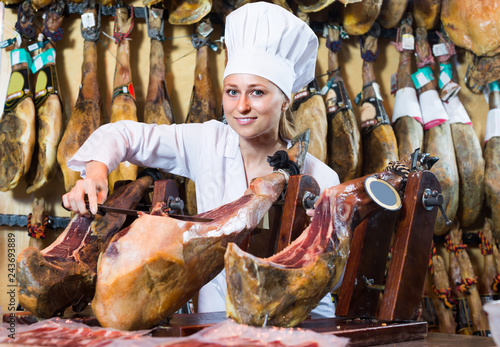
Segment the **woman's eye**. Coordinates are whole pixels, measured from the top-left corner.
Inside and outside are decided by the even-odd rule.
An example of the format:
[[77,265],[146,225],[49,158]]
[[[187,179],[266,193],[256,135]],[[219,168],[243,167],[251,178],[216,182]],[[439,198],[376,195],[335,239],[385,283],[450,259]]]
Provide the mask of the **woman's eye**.
[[254,90],[253,92],[252,90],[252,94],[256,95],[257,96],[263,95],[264,94],[263,91],[259,90]]
[[231,89],[226,92],[231,96],[235,96],[237,95],[237,91],[233,89]]

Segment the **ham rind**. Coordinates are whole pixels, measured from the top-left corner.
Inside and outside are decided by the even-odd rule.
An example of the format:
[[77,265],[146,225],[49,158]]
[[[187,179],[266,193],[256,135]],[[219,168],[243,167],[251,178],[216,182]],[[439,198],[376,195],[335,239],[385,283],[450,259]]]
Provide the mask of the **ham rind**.
[[[160,215],[144,215],[114,237],[106,251],[102,256],[98,272],[96,291],[92,306],[93,311],[102,326],[126,330],[131,330],[151,327],[175,312],[190,299],[204,285],[216,276],[224,268],[224,253],[228,242],[241,242],[258,224],[264,215],[281,194],[285,185],[285,176],[280,172],[274,172],[266,176],[253,180],[244,195],[238,200],[197,216],[214,219],[210,222],[193,222],[183,221]],[[302,167],[307,150],[307,139],[295,143],[288,153],[290,159]]]
[[[57,151],[57,159],[64,177],[65,190],[69,192],[80,178],[80,173],[68,168],[67,163],[70,159],[87,139],[102,123],[102,101],[101,94],[97,78],[97,41],[100,28],[98,24],[97,27],[82,29],[82,34],[85,39],[83,50],[82,77],[82,82],[78,97],[65,130]],[[94,0],[88,1],[86,0],[84,4],[87,8],[83,12],[93,14],[96,22],[99,23],[97,16],[97,8]]]
[[493,56],[500,53],[500,25],[499,21],[495,19],[500,17],[500,5],[495,1],[473,1],[451,0],[442,0],[441,20],[444,29],[450,38],[456,45],[471,51],[478,56]]
[[[198,22],[208,15],[212,8],[212,0],[173,0],[170,4],[169,19],[169,23],[175,25],[187,25],[194,24]],[[143,0],[143,5],[152,5],[161,1],[159,0]]]
[[[130,61],[130,42],[125,39],[117,41],[116,48],[116,64],[113,85],[113,94],[111,108],[110,122],[115,122],[125,120],[137,121],[137,108],[135,98],[135,93],[132,84]],[[108,178],[109,190],[112,192],[117,181],[128,180],[135,180],[138,170],[137,166],[126,162],[122,162],[109,174]],[[128,11],[128,7],[117,7],[115,10],[117,32],[122,33],[129,33],[133,24],[133,17],[129,17]]]
[[[19,290],[19,302],[26,309],[41,318],[48,318],[62,312],[66,308],[73,305],[85,306],[94,296],[98,257],[111,237],[119,231],[125,222],[126,215],[122,214],[109,213],[102,217],[98,217],[93,221],[89,218],[78,215],[74,216],[68,226],[52,244],[41,251],[33,247],[27,248],[20,253],[17,260],[17,282]],[[153,177],[146,175],[133,182],[118,189],[109,197],[105,205],[120,208],[134,208],[153,182]]]
[[369,31],[379,15],[382,5],[383,0],[364,0],[362,1],[350,3],[343,7],[343,26],[348,35],[364,35]]
[[[340,70],[338,53],[341,47],[330,45],[328,55],[328,70],[332,72],[329,76],[332,87],[327,93],[325,97],[328,127],[327,138],[327,163],[339,176],[340,182],[348,181],[360,177],[362,173],[362,154],[361,135],[352,107],[352,105],[343,82],[342,75]],[[336,22],[329,26],[329,41],[332,43],[340,43],[340,28]]]
[[[348,258],[353,230],[362,220],[381,208],[369,197],[364,187],[365,176],[327,189],[323,192],[316,205],[312,222],[297,239],[281,252],[267,259],[257,258],[243,251],[236,244],[229,244],[225,256],[225,269],[227,277],[228,289],[226,308],[228,315],[239,323],[260,326],[265,324],[286,327],[292,327],[303,321],[320,300],[340,282]],[[401,187],[404,178],[391,171],[385,171],[378,174],[378,177],[387,181],[398,191]]]
[[441,5],[442,0],[419,0],[412,2],[412,11],[416,26],[428,30],[435,29],[438,24],[440,19]]
[[399,22],[403,16],[408,4],[408,0],[384,0],[382,4],[382,9],[381,7],[380,13],[377,19],[380,24],[385,28],[392,28],[399,24]]

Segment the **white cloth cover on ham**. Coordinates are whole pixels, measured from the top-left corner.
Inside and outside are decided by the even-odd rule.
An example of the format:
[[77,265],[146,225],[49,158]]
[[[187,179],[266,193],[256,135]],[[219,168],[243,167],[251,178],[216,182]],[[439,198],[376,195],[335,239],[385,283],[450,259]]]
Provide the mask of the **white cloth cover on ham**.
[[407,116],[413,117],[421,123],[422,123],[422,114],[419,103],[417,95],[415,88],[405,87],[397,90],[395,97],[395,101],[392,118],[392,124],[394,124],[400,117]]
[[424,131],[443,123],[450,119],[445,109],[437,91],[435,90],[429,90],[420,94],[420,106],[421,108],[424,126]]
[[490,139],[493,137],[500,136],[500,109],[496,108],[497,109],[490,109],[487,116],[487,121],[485,133],[484,143],[485,143]]
[[462,123],[472,125],[471,120],[465,108],[459,98],[457,96],[446,102],[442,102],[445,108],[449,117],[450,124],[457,123]]

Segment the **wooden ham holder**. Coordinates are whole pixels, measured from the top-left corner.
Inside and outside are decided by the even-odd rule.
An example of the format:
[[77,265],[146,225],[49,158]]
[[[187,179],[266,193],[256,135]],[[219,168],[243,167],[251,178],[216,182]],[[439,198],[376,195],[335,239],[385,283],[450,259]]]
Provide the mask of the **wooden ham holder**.
[[[320,319],[307,319],[297,327],[350,338],[350,346],[365,346],[421,339],[427,337],[427,323],[417,320],[434,230],[437,209],[428,203],[424,206],[424,196],[440,196],[440,185],[435,175],[429,171],[411,171],[408,177],[401,210],[394,212],[383,209],[363,222],[354,230],[351,245],[351,249],[337,303],[336,318]],[[304,175],[290,176],[284,203],[275,205],[274,218],[270,217],[268,234],[272,234],[276,241],[259,256],[269,256],[289,245],[304,229],[308,221],[305,208],[321,192],[318,185],[312,176]],[[175,315],[170,322],[168,330],[158,330],[155,336],[186,336],[225,319],[225,314],[221,312],[200,314]],[[263,249],[264,242],[257,237],[266,233],[258,230],[249,240],[248,251]],[[386,275],[387,262],[392,240],[392,251],[388,270]]]

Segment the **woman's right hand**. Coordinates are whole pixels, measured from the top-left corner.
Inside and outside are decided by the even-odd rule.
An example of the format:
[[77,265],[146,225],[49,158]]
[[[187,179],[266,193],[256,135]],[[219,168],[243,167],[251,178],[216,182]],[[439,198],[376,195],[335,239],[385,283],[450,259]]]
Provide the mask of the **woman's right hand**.
[[[100,162],[92,161],[86,164],[86,175],[85,179],[78,180],[73,188],[67,193],[62,196],[63,205],[72,211],[80,214],[89,217],[91,212],[94,216],[97,212],[97,204],[101,204],[105,202],[108,194],[108,169],[106,165]],[[86,207],[85,196],[87,196],[90,210],[90,214]]]

